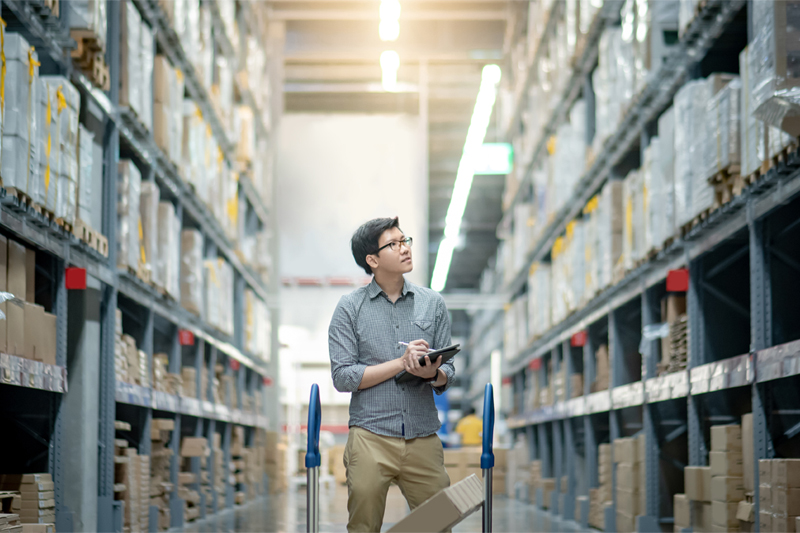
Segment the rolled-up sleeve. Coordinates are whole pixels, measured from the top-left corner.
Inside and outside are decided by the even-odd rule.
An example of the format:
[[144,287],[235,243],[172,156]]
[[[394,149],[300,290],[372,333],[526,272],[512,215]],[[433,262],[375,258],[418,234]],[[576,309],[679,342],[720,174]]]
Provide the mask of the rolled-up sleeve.
[[329,328],[329,355],[331,362],[331,370],[334,386],[340,392],[357,392],[367,365],[358,362],[358,352],[353,315],[343,298],[337,306],[332,318]]
[[[439,295],[437,302],[436,317],[436,328],[434,344],[435,349],[440,349],[451,345],[451,326],[448,311],[444,302],[443,298]],[[439,367],[447,375],[447,380],[446,384],[440,387],[432,387],[436,393],[441,395],[451,386],[455,379],[455,369],[452,358],[448,361]]]

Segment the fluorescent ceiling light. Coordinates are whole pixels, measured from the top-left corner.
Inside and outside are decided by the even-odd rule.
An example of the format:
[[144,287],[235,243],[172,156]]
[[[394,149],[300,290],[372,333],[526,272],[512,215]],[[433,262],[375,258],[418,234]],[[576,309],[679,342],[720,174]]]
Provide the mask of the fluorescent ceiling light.
[[399,36],[399,18],[401,10],[400,4],[398,0],[382,0],[380,7],[380,16],[379,35],[382,41],[395,41]]
[[397,87],[397,71],[400,63],[399,56],[395,51],[390,50],[382,52],[380,62],[382,70],[382,85],[385,91],[395,91]]
[[481,85],[474,109],[469,129],[458,168],[453,192],[445,221],[444,239],[440,243],[431,282],[431,289],[441,292],[445,287],[454,250],[458,242],[460,227],[474,176],[475,158],[483,144],[497,94],[497,86],[501,78],[501,68],[496,65],[487,65],[483,68]]

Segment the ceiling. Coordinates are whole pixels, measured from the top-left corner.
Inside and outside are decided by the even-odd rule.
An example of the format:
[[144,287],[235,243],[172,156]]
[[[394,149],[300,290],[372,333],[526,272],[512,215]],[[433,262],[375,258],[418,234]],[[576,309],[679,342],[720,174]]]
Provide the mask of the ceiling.
[[[357,1],[316,0],[312,2],[292,0],[269,0],[270,20],[284,20],[286,24],[285,61],[285,112],[413,113],[428,117],[430,270],[433,270],[439,242],[443,239],[444,220],[481,79],[483,65],[502,62],[509,6],[508,0],[401,0],[400,35],[396,42],[383,43],[378,36],[379,0]],[[496,229],[501,217],[501,197],[504,184],[504,176],[476,176],[462,223],[463,244],[454,254],[446,290],[475,289],[488,260],[497,248]],[[385,92],[381,86],[380,54],[388,48],[397,51],[400,57],[397,92]],[[487,143],[496,139],[495,127],[492,123],[487,134]]]

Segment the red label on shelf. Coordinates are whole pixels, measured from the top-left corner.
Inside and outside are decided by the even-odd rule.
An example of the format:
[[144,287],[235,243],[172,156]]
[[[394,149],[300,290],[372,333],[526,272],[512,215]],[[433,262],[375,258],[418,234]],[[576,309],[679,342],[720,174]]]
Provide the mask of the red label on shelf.
[[538,358],[533,360],[529,363],[529,369],[535,371],[541,370],[542,362],[541,358]]
[[179,344],[182,346],[193,346],[195,343],[195,337],[192,331],[184,329],[180,329],[178,335],[179,333]]
[[265,376],[262,381],[265,386],[271,386],[273,383],[272,379],[269,377]]
[[504,377],[502,380],[502,384],[505,385],[510,385],[512,382],[512,378],[510,377]]
[[86,279],[86,268],[69,267],[65,269],[65,285],[68,290],[85,290],[87,286]]
[[241,365],[239,361],[234,359],[230,359],[230,366],[232,370],[237,371],[240,369]]
[[588,336],[587,331],[583,330],[572,335],[571,338],[571,347],[582,347],[586,344]]
[[666,282],[666,288],[667,292],[684,292],[688,291],[689,283],[689,273],[688,269],[678,269],[676,270],[670,270],[667,275]]

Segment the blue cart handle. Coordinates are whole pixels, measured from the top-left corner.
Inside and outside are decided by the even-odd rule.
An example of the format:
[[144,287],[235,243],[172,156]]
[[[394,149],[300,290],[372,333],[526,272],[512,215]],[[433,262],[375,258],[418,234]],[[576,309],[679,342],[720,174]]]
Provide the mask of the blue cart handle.
[[312,468],[321,466],[321,457],[319,449],[319,444],[321,421],[321,410],[319,394],[319,388],[317,384],[313,384],[311,390],[309,406],[307,433],[307,452],[305,458],[305,464],[306,468]]
[[485,389],[483,415],[483,429],[482,444],[481,469],[490,469],[494,467],[495,459],[493,452],[493,434],[495,417],[495,413],[493,395],[493,388],[491,383],[487,383]]

